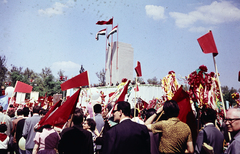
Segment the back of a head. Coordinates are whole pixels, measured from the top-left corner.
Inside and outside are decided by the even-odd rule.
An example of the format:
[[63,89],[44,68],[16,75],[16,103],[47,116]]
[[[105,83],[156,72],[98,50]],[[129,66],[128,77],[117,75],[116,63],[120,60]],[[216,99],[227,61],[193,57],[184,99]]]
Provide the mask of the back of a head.
[[134,109],[131,109],[130,115],[133,117],[137,117],[138,117],[139,111],[138,113],[138,109],[135,109],[135,116],[134,115]]
[[81,110],[77,108],[76,110],[75,108],[75,111],[73,115],[72,122],[73,120],[74,125],[81,125],[83,121],[84,115],[82,111],[83,110]]
[[90,126],[90,130],[93,131],[94,131],[96,127],[96,123],[93,119],[89,118],[86,120],[89,126]]
[[201,117],[202,123],[205,123],[203,124],[210,122],[215,123],[216,117],[217,119],[216,115],[217,113],[214,109],[210,108],[207,108],[203,109]]
[[95,104],[93,107],[95,113],[101,113],[102,108],[101,105],[102,104]]
[[18,116],[23,115],[23,110],[22,109],[18,109],[17,112],[17,114]]
[[145,114],[146,118],[147,119],[153,115],[155,112],[156,114],[156,110],[153,108],[149,108],[151,109],[146,110]]
[[0,132],[3,133],[7,130],[7,125],[5,124],[0,124]]
[[124,101],[121,101],[117,103],[117,109],[118,111],[122,110],[122,113],[126,116],[130,117],[130,111],[131,113],[130,104],[128,102]]
[[172,100],[168,100],[170,101],[167,101],[164,103],[163,110],[165,114],[168,118],[177,117],[179,113],[179,107],[176,101]]
[[26,117],[29,115],[29,108],[28,107],[24,107],[22,111],[25,118]]
[[34,106],[33,109],[33,113],[38,113],[39,114],[41,108],[38,106]]

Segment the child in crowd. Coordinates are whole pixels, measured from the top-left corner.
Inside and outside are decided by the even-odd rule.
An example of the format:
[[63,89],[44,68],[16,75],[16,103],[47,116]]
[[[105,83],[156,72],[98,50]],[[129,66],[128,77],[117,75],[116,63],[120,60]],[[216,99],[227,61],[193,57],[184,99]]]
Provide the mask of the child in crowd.
[[5,124],[0,124],[0,153],[3,154],[7,154],[7,150],[8,146],[9,138],[5,133],[7,129],[7,125]]

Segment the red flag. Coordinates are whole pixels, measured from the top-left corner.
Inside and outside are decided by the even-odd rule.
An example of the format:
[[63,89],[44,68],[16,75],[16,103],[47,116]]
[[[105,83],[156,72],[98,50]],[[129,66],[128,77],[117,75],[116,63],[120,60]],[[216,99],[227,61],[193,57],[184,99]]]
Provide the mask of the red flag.
[[110,97],[116,92],[111,92],[110,94],[109,92],[109,97]]
[[175,100],[178,104],[180,111],[179,109],[179,113],[178,118],[183,122],[187,124],[190,127],[194,143],[197,136],[196,120],[191,107],[190,100],[188,93],[183,90],[181,86],[176,92],[173,97],[172,100]]
[[125,99],[125,95],[127,94],[128,90],[128,86],[130,82],[130,80],[128,80],[125,86],[124,87],[124,88],[117,101],[116,102],[116,103],[120,101],[124,101]]
[[218,53],[216,45],[211,31],[208,32],[208,33],[197,39],[200,46],[202,50],[205,54],[209,53],[213,53],[213,54],[215,57]]
[[239,70],[238,80],[240,83],[240,72]]
[[99,21],[95,24],[100,25],[104,25],[113,24],[113,18],[112,18],[107,21]]
[[69,89],[78,87],[83,86],[89,85],[88,75],[87,71],[84,72],[72,78],[61,84],[61,87],[62,91]]
[[[43,119],[42,118],[36,127],[34,128],[39,128],[44,125],[48,125],[55,126],[61,128],[62,128],[67,121],[69,117],[72,113],[74,113],[76,105],[77,104],[80,91],[80,88],[78,91],[74,93],[71,97],[64,102],[63,105],[60,106],[61,102],[60,101],[53,106],[50,110],[52,111],[47,112],[50,114],[46,115]],[[61,106],[58,108],[56,107]]]
[[20,81],[17,81],[16,85],[15,86],[14,92],[30,93],[31,93],[32,89],[32,86],[29,85]]
[[137,86],[136,84],[136,88],[133,89],[137,92],[139,91],[139,89],[138,84]]
[[137,67],[136,65],[135,70],[136,72],[138,77],[141,77],[142,75],[141,69],[141,65],[139,61],[137,61]]

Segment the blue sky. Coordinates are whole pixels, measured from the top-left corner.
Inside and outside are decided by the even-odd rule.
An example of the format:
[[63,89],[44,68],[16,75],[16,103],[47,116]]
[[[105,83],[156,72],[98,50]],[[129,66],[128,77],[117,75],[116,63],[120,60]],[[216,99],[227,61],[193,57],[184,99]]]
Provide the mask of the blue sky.
[[[176,72],[177,79],[186,76],[202,65],[208,66],[208,72],[215,71],[213,61],[212,54],[203,54],[196,39],[210,31],[211,29],[213,34],[219,54],[216,58],[217,65],[220,76],[221,86],[225,85],[239,89],[238,74],[240,70],[240,56],[239,52],[240,46],[240,1],[236,0],[230,1],[190,0],[130,0],[87,0],[83,1],[77,0],[62,0],[40,1],[20,0],[16,1],[4,0],[0,0],[0,55],[5,55],[7,59],[7,65],[10,69],[11,64],[20,67],[29,68],[40,74],[43,67],[50,67],[55,77],[57,77],[57,72],[61,69],[64,73],[69,78],[78,74],[81,66],[88,70],[91,83],[98,83],[98,79],[95,73],[101,71],[105,66],[105,36],[100,36],[98,41],[95,40],[95,36],[98,31],[108,27],[108,32],[112,29],[111,25],[96,25],[95,23],[100,20],[108,20],[113,17],[113,26],[119,25],[118,41],[131,44],[134,49],[134,66],[138,60],[141,62],[143,78],[146,81],[150,78],[156,77],[161,80],[164,77],[172,70]],[[117,35],[114,34],[112,39],[117,40]]]

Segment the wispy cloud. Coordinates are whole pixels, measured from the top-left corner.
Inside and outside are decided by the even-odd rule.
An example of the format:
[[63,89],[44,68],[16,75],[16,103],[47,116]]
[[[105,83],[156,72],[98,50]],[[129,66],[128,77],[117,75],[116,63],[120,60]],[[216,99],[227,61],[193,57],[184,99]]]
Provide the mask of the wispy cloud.
[[52,7],[44,9],[42,9],[38,10],[38,13],[41,14],[50,16],[55,15],[60,15],[64,13],[64,8],[68,8],[73,5],[73,1],[71,0],[70,0],[65,4],[59,2],[55,2]]
[[166,18],[164,14],[165,9],[163,8],[165,7],[160,6],[150,5],[146,5],[145,7],[146,13],[147,15],[155,20],[165,19]]
[[82,66],[71,61],[62,61],[60,62],[54,62],[51,67],[52,73],[53,71],[54,76],[58,74],[57,73],[61,70],[64,71],[64,75],[67,75],[70,79],[73,75],[74,76],[78,74],[81,67]]
[[9,2],[7,0],[3,0],[2,3],[5,4]]
[[194,28],[196,31],[200,31],[200,29],[204,30],[204,27],[195,28],[197,27],[193,26],[197,23],[201,23],[206,25],[207,26],[212,26],[223,23],[236,21],[240,21],[240,9],[233,5],[232,2],[228,1],[221,1],[219,2],[215,1],[208,5],[207,5],[196,8],[196,10],[188,13],[187,14],[178,12],[170,12],[169,15],[173,18],[175,19],[175,23],[177,27],[182,28],[189,28],[190,31],[194,31]]

